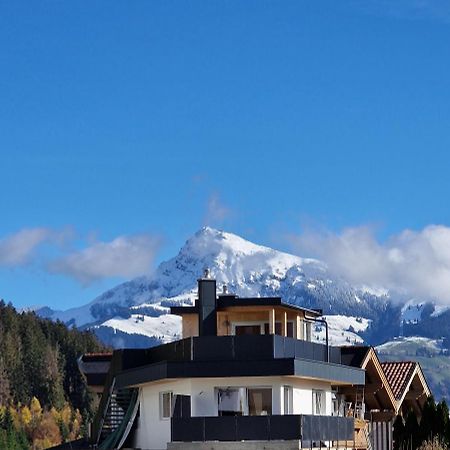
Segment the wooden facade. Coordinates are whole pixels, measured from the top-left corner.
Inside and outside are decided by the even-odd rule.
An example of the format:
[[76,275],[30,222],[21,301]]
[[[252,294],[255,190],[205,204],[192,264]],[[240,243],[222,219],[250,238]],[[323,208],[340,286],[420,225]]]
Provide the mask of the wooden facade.
[[[298,339],[306,339],[305,324],[309,325],[312,322],[305,317],[305,312],[301,310],[295,310],[281,306],[266,307],[258,306],[237,306],[225,308],[217,311],[216,315],[217,319],[217,336],[229,336],[234,334],[234,326],[242,324],[255,325],[260,325],[264,328],[261,334],[278,334],[282,336],[289,336]],[[190,313],[182,314],[182,337],[187,338],[199,335],[199,318],[198,313]]]

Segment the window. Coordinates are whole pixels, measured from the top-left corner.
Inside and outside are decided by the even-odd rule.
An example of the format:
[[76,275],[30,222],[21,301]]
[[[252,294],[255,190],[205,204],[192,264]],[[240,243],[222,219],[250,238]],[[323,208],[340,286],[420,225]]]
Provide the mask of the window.
[[[287,329],[286,331],[287,337],[294,337],[294,322],[292,321],[288,321],[287,324]],[[275,334],[278,335],[282,336],[282,323],[280,322],[276,322],[275,325]],[[269,331],[269,323],[265,323],[264,326],[264,333],[266,334],[270,334]]]
[[325,391],[321,390],[313,390],[312,393],[312,411],[313,415],[325,415],[326,413],[326,406],[325,401],[326,403]]
[[246,388],[242,387],[229,387],[225,388],[217,388],[218,410],[218,416],[239,416],[248,415],[253,416],[268,415],[272,415],[272,389],[265,387]]
[[249,321],[247,322],[232,322],[231,329],[232,335],[259,335],[263,334],[264,330],[264,323],[255,321]]
[[240,416],[244,415],[245,411],[246,395],[246,388],[218,388],[218,416]]
[[252,416],[271,415],[272,413],[272,388],[250,388],[247,390],[248,400],[248,415]]
[[292,386],[283,386],[283,414],[287,415],[292,414],[293,414],[293,390]]
[[311,322],[305,321],[303,322],[304,330],[303,335],[303,339],[307,341],[311,341],[312,339],[312,331]]
[[165,392],[161,392],[160,395],[160,418],[163,419],[169,419],[172,415],[172,413],[173,393],[169,391]]

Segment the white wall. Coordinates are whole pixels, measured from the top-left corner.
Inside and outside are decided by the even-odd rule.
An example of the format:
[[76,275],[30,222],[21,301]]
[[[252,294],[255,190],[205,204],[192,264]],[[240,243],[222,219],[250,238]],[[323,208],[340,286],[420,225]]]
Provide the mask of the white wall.
[[167,449],[167,444],[170,440],[170,419],[161,420],[160,416],[159,393],[166,391],[172,391],[175,393],[189,395],[191,394],[190,379],[184,380],[173,380],[175,381],[165,380],[164,382],[152,383],[141,387],[140,392],[140,413],[135,438],[134,447],[145,449]]
[[329,383],[316,381],[302,380],[297,380],[291,377],[292,383],[286,382],[286,385],[293,385],[293,414],[312,414],[312,406],[313,402],[312,395],[312,389],[325,390],[326,411],[326,415],[331,415],[332,407],[331,402],[331,386]]
[[239,378],[223,378],[168,380],[148,384],[141,386],[140,397],[140,414],[134,447],[152,450],[166,449],[167,444],[170,440],[170,420],[160,418],[160,409],[159,400],[160,392],[171,391],[175,394],[191,395],[192,416],[218,416],[218,411],[215,391],[215,387],[272,387],[272,415],[282,414],[283,408],[283,392],[282,387],[286,385],[293,386],[293,414],[312,414],[312,389],[322,389],[326,391],[326,408],[327,414],[331,415],[331,385],[324,382],[300,379],[293,377],[241,377]]

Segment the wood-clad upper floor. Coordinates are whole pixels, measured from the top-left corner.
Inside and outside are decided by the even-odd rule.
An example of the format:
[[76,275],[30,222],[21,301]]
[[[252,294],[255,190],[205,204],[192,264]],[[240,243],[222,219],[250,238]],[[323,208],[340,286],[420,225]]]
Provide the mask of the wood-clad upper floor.
[[[283,303],[280,298],[242,298],[229,296],[225,299],[219,296],[215,313],[217,336],[250,335],[276,334],[282,336],[311,341],[312,327],[320,312]],[[182,337],[185,338],[199,335],[199,317],[198,306],[192,307],[179,307],[171,308],[171,313],[182,316]]]

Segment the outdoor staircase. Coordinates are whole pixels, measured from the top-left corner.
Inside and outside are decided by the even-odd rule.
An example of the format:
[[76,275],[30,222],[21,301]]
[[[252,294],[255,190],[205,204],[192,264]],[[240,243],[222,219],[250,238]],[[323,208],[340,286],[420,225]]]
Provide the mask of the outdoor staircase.
[[130,405],[133,393],[133,389],[115,389],[113,388],[107,408],[104,414],[102,426],[100,432],[100,437],[99,442],[103,441],[121,425],[124,419]]
[[115,352],[112,358],[109,372],[105,381],[104,389],[100,401],[97,412],[92,423],[90,441],[93,448],[101,450],[106,449],[110,450],[120,448],[126,440],[133,424],[139,406],[138,397],[139,390],[132,388],[118,388],[116,385],[116,375],[122,368],[122,352]]

